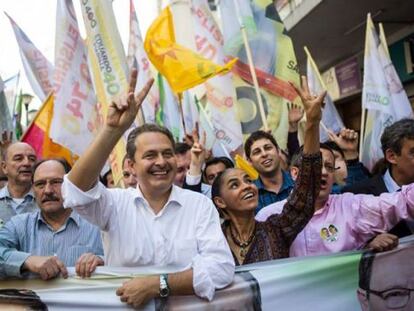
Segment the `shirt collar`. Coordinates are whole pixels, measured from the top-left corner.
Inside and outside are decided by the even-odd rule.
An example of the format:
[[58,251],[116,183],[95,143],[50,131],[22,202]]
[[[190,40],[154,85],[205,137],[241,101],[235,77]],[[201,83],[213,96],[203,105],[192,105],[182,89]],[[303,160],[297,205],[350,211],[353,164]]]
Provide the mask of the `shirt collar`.
[[[170,202],[174,202],[179,204],[177,205],[183,206],[184,204],[182,197],[183,196],[179,194],[184,190],[176,185],[172,185],[172,189],[169,197],[166,204],[164,205],[167,206]],[[134,191],[134,198],[139,200],[147,202],[139,186],[139,184],[136,189],[130,188],[129,189],[130,191]]]
[[383,180],[387,189],[389,193],[395,192],[401,189],[401,188],[395,181],[392,177],[388,168],[387,170],[383,176]]
[[[8,183],[1,189],[0,190],[0,199],[7,198],[13,199],[12,198],[8,189]],[[25,200],[26,198],[27,197],[34,198],[34,195],[32,190],[30,190],[24,197]]]
[[[294,182],[289,173],[286,172],[282,170],[282,176],[283,180],[282,185],[279,191],[280,192],[284,190],[294,186]],[[261,190],[266,190],[264,185],[260,177],[259,178],[255,180],[255,184],[258,189]]]
[[[80,221],[81,221],[80,217],[76,212],[72,211],[65,223],[65,226],[71,219],[79,228],[80,226]],[[41,212],[40,210],[35,212],[36,214],[37,212],[36,219],[38,225],[42,223],[48,226],[49,226],[48,224],[43,217]]]

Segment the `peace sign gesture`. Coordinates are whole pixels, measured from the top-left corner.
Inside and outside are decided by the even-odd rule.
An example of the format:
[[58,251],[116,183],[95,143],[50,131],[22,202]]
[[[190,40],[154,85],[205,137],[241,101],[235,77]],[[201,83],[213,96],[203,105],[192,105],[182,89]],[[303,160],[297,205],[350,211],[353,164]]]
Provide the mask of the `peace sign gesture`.
[[317,96],[311,94],[309,89],[308,82],[306,76],[301,76],[301,87],[299,88],[294,85],[295,84],[289,83],[293,86],[300,97],[303,104],[307,120],[307,123],[319,123],[322,117],[322,109],[324,105],[323,101],[326,94],[326,90]]
[[192,139],[194,143],[193,144],[191,150],[191,163],[189,167],[194,166],[201,169],[201,168],[205,161],[206,152],[205,147],[206,138],[206,134],[204,131],[201,140],[200,139],[198,122],[196,122],[195,126],[192,132]]
[[134,94],[137,81],[137,70],[133,69],[131,73],[129,88],[127,96],[122,96],[116,100],[111,103],[108,110],[107,119],[107,124],[110,128],[119,130],[123,133],[130,127],[134,120],[142,103],[147,95],[155,79],[150,79],[146,84],[142,90],[135,96]]

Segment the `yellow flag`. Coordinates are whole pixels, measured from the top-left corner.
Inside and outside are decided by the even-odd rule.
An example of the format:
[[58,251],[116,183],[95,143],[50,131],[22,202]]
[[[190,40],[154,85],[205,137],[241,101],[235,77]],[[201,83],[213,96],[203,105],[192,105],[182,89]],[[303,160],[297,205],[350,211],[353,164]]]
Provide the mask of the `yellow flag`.
[[239,155],[236,155],[235,158],[235,164],[236,168],[239,168],[246,172],[249,176],[251,178],[254,180],[258,179],[259,175],[259,174],[252,165],[251,165],[243,158]]
[[170,86],[175,93],[180,93],[186,90],[204,82],[215,75],[229,72],[231,68],[238,59],[234,59],[223,66],[218,65],[196,53],[182,46],[178,45],[175,41],[173,18],[169,6],[167,6],[149,28],[145,40],[144,47],[152,63],[163,76],[165,76]]

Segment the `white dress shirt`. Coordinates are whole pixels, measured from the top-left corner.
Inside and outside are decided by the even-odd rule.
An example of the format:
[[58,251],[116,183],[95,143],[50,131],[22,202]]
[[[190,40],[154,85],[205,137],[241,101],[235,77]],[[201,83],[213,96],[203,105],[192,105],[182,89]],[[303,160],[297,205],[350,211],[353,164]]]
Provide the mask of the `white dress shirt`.
[[166,266],[178,266],[180,271],[193,268],[193,288],[198,296],[212,300],[215,289],[222,288],[231,283],[234,273],[234,260],[220,226],[219,215],[211,200],[201,194],[173,186],[169,199],[161,211],[156,216],[139,189],[108,189],[98,182],[91,190],[84,192],[78,188],[65,176],[62,188],[65,207],[73,209],[90,222],[98,226],[102,231],[105,258],[106,265],[132,267],[149,265]]

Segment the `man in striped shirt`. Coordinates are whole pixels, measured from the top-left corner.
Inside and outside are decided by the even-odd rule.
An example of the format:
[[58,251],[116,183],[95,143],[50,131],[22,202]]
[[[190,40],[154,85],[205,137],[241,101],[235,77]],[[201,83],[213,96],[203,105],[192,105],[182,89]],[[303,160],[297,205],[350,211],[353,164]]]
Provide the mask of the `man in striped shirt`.
[[99,229],[86,221],[70,209],[63,209],[63,199],[61,193],[61,186],[63,182],[63,176],[71,169],[65,160],[54,159],[56,160],[44,160],[37,163],[33,170],[33,191],[40,210],[32,213],[21,214],[13,217],[0,230],[0,277],[22,277],[29,273],[35,273],[45,280],[61,275],[66,278],[68,274],[66,266],[76,266],[77,275],[88,278],[98,265],[103,265],[103,249]]

